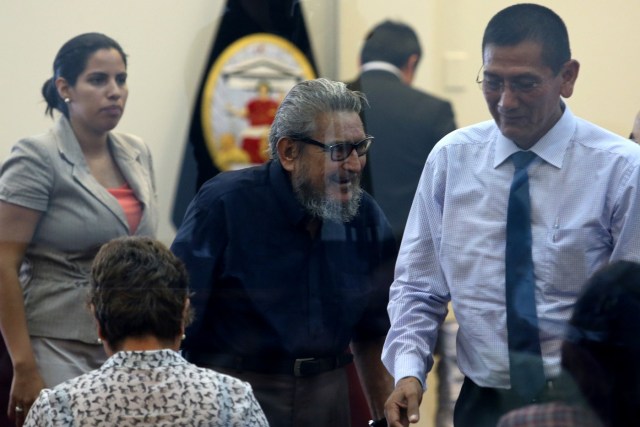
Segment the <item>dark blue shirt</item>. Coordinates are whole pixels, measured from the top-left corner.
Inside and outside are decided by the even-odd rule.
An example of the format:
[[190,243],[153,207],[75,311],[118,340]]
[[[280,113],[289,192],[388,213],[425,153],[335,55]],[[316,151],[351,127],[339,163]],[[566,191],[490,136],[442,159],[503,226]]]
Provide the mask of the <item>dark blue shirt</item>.
[[386,335],[389,326],[386,308],[389,287],[393,279],[394,251],[395,245],[390,227],[381,210],[368,194],[364,194],[359,213],[349,224],[324,220],[314,239],[307,230],[308,215],[294,195],[288,174],[276,160],[261,166],[219,174],[204,184],[190,205],[172,247],[173,252],[185,262],[190,275],[196,319],[187,332],[184,349],[193,352],[225,352],[244,356],[315,357],[332,356],[344,352],[350,341],[367,340]]

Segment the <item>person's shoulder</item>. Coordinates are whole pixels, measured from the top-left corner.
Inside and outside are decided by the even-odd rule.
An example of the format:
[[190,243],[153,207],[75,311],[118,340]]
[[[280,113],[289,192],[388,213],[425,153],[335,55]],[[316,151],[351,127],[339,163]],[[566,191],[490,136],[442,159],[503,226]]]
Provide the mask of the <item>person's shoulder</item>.
[[221,391],[229,391],[235,394],[247,394],[252,391],[251,385],[248,383],[232,376],[218,372],[213,369],[199,367],[193,364],[189,363],[185,367],[186,370],[191,371],[195,377],[189,377],[193,379],[196,377]]
[[52,128],[42,132],[27,136],[20,139],[14,144],[13,149],[26,149],[37,152],[54,150],[56,147],[56,138],[54,129]]
[[451,102],[446,99],[434,94],[412,86],[408,86],[411,90],[421,101],[434,107],[435,108],[451,108]]
[[256,166],[252,166],[240,169],[221,172],[203,184],[203,188],[216,188],[230,190],[247,188],[246,187],[251,184],[258,184],[264,180],[268,174],[268,165],[266,164]]
[[432,150],[429,158],[435,158],[442,151],[447,152],[453,150],[474,150],[486,148],[489,143],[497,138],[498,130],[493,120],[489,120],[478,123],[457,129],[444,136],[435,146]]
[[136,147],[142,147],[146,146],[142,138],[136,135],[129,133],[113,131],[112,130],[111,135],[129,145]]
[[614,133],[600,126],[581,118],[576,118],[576,132],[572,142],[581,146],[594,151],[606,153],[616,157],[623,158],[631,163],[635,165],[640,165],[640,145],[629,139]]
[[367,212],[372,211],[377,212],[379,206],[373,196],[368,193],[368,192],[363,190],[362,194],[361,203],[361,210],[365,212]]
[[379,100],[393,98],[399,98],[403,96],[410,96],[415,97],[416,93],[415,89],[401,80],[399,76],[390,71],[386,70],[375,69],[360,74],[358,78],[352,82],[348,83],[352,89],[362,91],[368,98],[372,97]]
[[119,132],[115,131],[111,131],[109,135],[117,146],[126,151],[133,150],[133,153],[129,153],[134,157],[138,154],[145,155],[150,155],[150,150],[148,146],[141,137],[130,133]]
[[96,384],[98,370],[94,370],[67,380],[57,385],[51,389],[47,389],[46,398],[50,400],[54,400],[58,402],[68,401],[74,397],[77,393],[81,393],[87,391]]
[[41,151],[45,150],[49,152],[56,152],[61,149],[61,146],[64,146],[64,141],[71,136],[71,138],[75,138],[69,122],[64,116],[58,117],[50,128],[44,131],[21,139],[16,145],[17,146],[29,147],[35,150]]
[[383,226],[390,229],[390,226],[384,212],[375,199],[370,194],[365,191],[363,191],[359,213],[359,218],[366,225],[370,225],[374,224],[379,226]]
[[204,183],[199,192],[202,196],[209,198],[217,198],[238,196],[243,197],[248,196],[248,193],[254,194],[258,194],[262,192],[263,188],[268,183],[269,167],[267,163],[262,165],[249,167],[237,170],[224,171],[216,175]]
[[0,162],[2,169],[0,173],[4,173],[7,168],[13,168],[18,167],[19,170],[32,170],[32,172],[40,174],[46,171],[50,173],[52,169],[53,160],[59,157],[57,140],[53,128],[46,132],[25,137],[18,140],[11,148],[9,156]]

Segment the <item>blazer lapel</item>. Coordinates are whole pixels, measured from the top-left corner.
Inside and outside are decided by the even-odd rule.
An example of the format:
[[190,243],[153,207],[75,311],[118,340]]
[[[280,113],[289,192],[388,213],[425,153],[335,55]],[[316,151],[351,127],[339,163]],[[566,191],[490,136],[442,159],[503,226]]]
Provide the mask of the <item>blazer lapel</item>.
[[148,168],[142,164],[143,157],[141,152],[130,144],[127,144],[121,136],[114,134],[109,134],[113,156],[125,179],[139,201],[142,205],[142,216],[138,230],[144,222],[148,220],[149,208],[151,196],[148,183],[152,182]]
[[74,180],[113,213],[122,225],[128,230],[129,226],[123,211],[119,203],[91,174],[79,144],[68,121],[65,117],[61,117],[58,122],[55,131],[58,149],[60,156],[70,165],[72,175]]

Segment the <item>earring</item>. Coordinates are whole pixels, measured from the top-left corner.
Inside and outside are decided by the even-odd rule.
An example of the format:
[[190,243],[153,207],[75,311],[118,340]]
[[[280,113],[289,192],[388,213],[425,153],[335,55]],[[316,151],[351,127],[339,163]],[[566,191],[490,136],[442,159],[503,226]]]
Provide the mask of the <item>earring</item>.
[[97,341],[98,344],[102,344],[103,342],[101,338],[98,338]]
[[65,103],[68,104],[69,104],[71,100],[69,99],[71,98],[65,97],[64,100]]
[[181,339],[183,342],[186,338],[186,334],[182,334]]

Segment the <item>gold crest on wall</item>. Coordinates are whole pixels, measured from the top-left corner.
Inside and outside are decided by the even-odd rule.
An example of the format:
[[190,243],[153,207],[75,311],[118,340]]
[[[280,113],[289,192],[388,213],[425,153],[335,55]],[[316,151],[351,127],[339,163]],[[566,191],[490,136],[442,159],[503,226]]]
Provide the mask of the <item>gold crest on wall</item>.
[[295,84],[315,77],[312,67],[303,53],[294,45],[285,39],[271,34],[257,33],[239,39],[223,51],[208,73],[204,89],[201,108],[203,131],[207,147],[213,161],[221,171],[236,169],[263,163],[269,159],[268,144],[269,130],[279,104],[286,94]]

